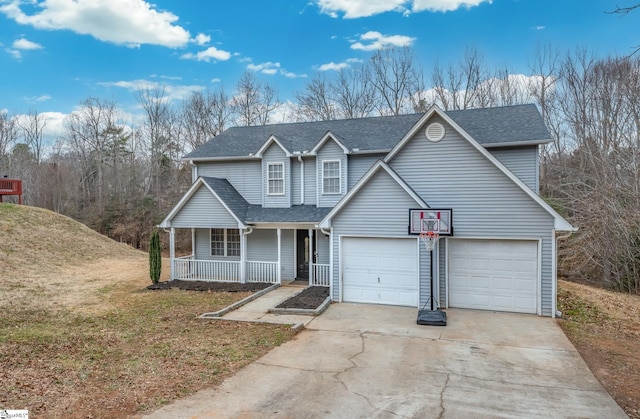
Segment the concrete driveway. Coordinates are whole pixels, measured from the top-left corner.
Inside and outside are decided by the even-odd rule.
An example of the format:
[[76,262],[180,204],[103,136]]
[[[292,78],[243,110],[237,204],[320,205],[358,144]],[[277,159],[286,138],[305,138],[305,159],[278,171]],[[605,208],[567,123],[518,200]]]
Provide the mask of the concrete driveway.
[[525,315],[449,309],[447,327],[419,326],[415,324],[416,310],[409,308],[341,303],[332,305],[325,313],[311,321],[294,339],[277,348],[228,379],[221,386],[178,401],[152,414],[149,418],[434,418],[524,417],[531,418],[623,418],[627,417],[596,379],[553,319]]

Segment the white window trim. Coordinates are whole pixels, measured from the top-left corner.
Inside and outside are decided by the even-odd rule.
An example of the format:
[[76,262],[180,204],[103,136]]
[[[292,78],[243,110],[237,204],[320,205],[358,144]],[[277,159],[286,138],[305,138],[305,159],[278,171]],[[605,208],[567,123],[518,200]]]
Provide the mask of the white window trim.
[[[266,183],[266,192],[268,196],[284,196],[286,193],[286,180],[285,167],[286,167],[284,162],[267,162]],[[270,171],[270,167],[278,165],[282,167],[282,192],[274,193],[270,192],[270,177],[269,179]],[[280,180],[278,179],[272,179],[275,180]]]
[[[209,240],[210,256],[215,257],[221,257],[228,258],[226,257],[234,258],[241,257],[242,252],[242,248],[239,249],[240,255],[229,255],[229,247],[228,232],[229,228],[210,228]],[[212,234],[214,229],[218,229],[223,230],[223,243],[224,255],[214,255],[212,250]],[[242,234],[237,228],[239,234]]]
[[[322,195],[342,195],[342,161],[338,159],[334,159],[332,160],[322,160],[321,165],[321,187]],[[325,163],[333,163],[338,162],[338,185],[339,187],[338,192],[325,192],[324,184],[325,178],[324,172],[324,167]],[[334,179],[333,177],[328,179]]]

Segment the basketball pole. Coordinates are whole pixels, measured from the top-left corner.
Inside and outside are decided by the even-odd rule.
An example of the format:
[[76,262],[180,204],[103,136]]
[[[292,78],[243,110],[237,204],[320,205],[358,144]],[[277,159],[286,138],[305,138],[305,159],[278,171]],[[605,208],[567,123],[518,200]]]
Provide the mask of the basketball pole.
[[433,285],[433,249],[431,249],[430,252],[430,304],[431,310],[434,310],[434,306]]

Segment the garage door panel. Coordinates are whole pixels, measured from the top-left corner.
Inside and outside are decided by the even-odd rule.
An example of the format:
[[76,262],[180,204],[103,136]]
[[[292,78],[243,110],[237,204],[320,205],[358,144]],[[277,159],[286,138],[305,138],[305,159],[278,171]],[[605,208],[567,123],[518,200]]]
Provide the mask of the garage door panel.
[[351,238],[347,237],[342,240],[342,283],[344,301],[398,305],[417,306],[418,294],[417,247],[416,239]]
[[449,306],[454,307],[533,313],[537,311],[538,264],[537,241],[495,240],[481,240],[451,239],[449,251]]

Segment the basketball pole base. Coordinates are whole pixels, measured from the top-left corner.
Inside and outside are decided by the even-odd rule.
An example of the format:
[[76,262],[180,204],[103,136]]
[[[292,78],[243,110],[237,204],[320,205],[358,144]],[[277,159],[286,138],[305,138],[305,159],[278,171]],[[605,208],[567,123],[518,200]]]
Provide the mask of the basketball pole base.
[[446,313],[442,311],[438,310],[419,310],[417,320],[417,325],[442,326],[446,326]]

